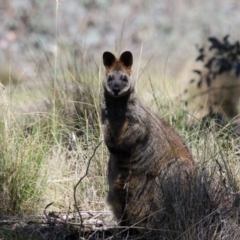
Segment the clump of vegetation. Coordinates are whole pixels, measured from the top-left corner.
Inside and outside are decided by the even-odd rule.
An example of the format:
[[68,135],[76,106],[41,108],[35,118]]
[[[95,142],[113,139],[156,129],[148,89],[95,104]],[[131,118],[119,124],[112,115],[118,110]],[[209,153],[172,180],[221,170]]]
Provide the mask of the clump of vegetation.
[[208,48],[204,47],[198,48],[199,54],[196,60],[202,63],[201,68],[194,70],[195,76],[190,82],[191,85],[189,89],[189,97],[186,102],[186,104],[190,105],[190,108],[196,118],[203,120],[204,124],[211,119],[215,119],[218,124],[223,125],[227,124],[229,121],[233,121],[232,125],[235,129],[239,123],[236,117],[239,112],[239,104],[240,96],[239,92],[240,84],[240,45],[239,41],[232,43],[228,40],[229,36],[227,34],[222,41],[214,37],[209,37],[208,39],[210,43]]
[[21,211],[32,212],[36,205],[40,200],[46,184],[46,172],[44,167],[46,163],[46,154],[50,143],[49,138],[45,136],[45,141],[42,141],[43,139],[40,133],[35,130],[33,134],[26,136],[24,130],[15,120],[6,104],[7,99],[4,90],[1,95],[3,101],[1,105],[0,136],[0,167],[1,171],[0,178],[0,193],[1,205],[0,209],[1,213],[10,214],[15,214]]
[[[0,163],[1,172],[0,176],[1,188],[1,193],[0,197],[2,204],[0,208],[1,213],[14,215],[21,212],[28,213],[40,213],[50,201],[55,201],[54,208],[74,211],[73,194],[73,187],[84,172],[87,165],[88,156],[101,138],[99,115],[99,103],[100,99],[99,84],[99,72],[97,68],[92,71],[87,65],[76,64],[77,58],[71,58],[71,63],[59,58],[59,69],[56,76],[51,75],[54,71],[51,56],[47,56],[46,65],[38,80],[42,82],[38,95],[46,99],[40,106],[39,111],[29,112],[16,112],[15,109],[22,97],[24,99],[29,90],[13,89],[11,83],[6,90],[2,89],[0,137],[1,138]],[[79,203],[84,209],[88,206],[98,209],[103,207],[106,188],[98,185],[105,182],[104,174],[107,162],[101,159],[107,154],[103,145],[99,153],[101,158],[95,156],[93,165],[94,169],[89,171],[89,179],[85,179],[90,185],[84,183],[78,188]],[[29,97],[32,105],[37,101],[34,97]],[[91,198],[93,202],[99,202],[99,204],[91,204]],[[98,178],[97,182],[93,181],[93,177]],[[17,99],[13,98],[17,93]]]

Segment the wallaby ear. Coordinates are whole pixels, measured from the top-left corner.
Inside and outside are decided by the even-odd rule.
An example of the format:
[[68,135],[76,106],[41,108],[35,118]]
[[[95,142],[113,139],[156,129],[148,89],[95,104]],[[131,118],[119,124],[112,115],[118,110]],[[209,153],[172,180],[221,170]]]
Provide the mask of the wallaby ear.
[[107,68],[111,66],[112,66],[112,65],[116,60],[115,56],[110,52],[104,52],[103,55],[103,62],[105,67]]
[[131,67],[133,63],[133,57],[131,52],[130,51],[126,51],[122,53],[120,57],[120,60],[124,65],[125,66],[129,68],[131,68]]

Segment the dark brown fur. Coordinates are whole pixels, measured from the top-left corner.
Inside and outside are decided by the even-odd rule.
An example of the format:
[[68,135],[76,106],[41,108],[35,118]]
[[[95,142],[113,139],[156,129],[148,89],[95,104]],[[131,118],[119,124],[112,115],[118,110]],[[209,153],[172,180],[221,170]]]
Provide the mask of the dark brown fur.
[[103,84],[104,90],[104,95],[102,105],[102,122],[105,141],[110,153],[108,168],[108,179],[109,185],[108,202],[111,206],[115,216],[120,221],[122,225],[135,225],[145,227],[157,228],[158,224],[158,214],[161,209],[161,185],[165,179],[180,176],[186,178],[194,167],[194,163],[188,149],[183,141],[173,128],[152,113],[141,103],[136,95],[134,87],[134,83],[131,77],[132,55],[130,52],[124,52],[120,57],[120,59],[116,59],[114,55],[106,51],[103,55],[103,61],[106,68],[106,76]]

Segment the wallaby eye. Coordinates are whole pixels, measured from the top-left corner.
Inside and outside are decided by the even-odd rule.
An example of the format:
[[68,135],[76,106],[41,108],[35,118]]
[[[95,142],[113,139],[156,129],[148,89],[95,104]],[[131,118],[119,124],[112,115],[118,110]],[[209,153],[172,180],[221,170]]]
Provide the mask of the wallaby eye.
[[127,76],[122,76],[122,81],[127,82],[128,80]]
[[115,78],[112,76],[108,76],[108,77],[107,81],[110,82]]

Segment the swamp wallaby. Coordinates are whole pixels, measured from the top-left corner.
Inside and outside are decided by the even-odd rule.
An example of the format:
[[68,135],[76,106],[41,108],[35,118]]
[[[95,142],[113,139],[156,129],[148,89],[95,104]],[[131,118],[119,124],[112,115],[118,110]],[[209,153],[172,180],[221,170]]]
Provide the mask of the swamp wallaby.
[[105,79],[103,84],[104,92],[101,111],[102,111],[102,118],[103,130],[105,141],[110,153],[108,168],[108,179],[109,185],[108,202],[111,206],[115,216],[119,220],[121,225],[157,228],[158,224],[158,213],[161,208],[161,184],[167,179],[180,177],[187,178],[194,166],[194,163],[187,147],[182,139],[172,127],[160,119],[142,104],[136,95],[135,91],[134,82],[131,75],[131,69],[133,62],[133,57],[131,52],[127,51],[122,53],[118,60],[111,52],[103,52],[103,62],[106,69]]

